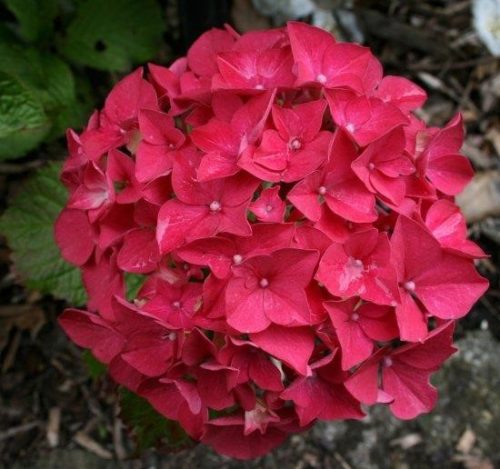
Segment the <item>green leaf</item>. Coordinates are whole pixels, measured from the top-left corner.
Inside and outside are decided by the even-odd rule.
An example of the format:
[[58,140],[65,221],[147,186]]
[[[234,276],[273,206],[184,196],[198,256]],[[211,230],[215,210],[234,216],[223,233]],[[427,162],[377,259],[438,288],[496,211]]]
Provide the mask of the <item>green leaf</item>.
[[54,111],[66,106],[75,100],[75,83],[73,74],[68,66],[54,55],[31,54],[31,58],[32,70],[36,71],[33,77],[32,86],[37,88],[41,95],[41,99],[48,113]]
[[39,41],[50,35],[53,30],[53,22],[58,12],[58,0],[6,0],[6,7],[16,16],[19,23],[19,32],[22,38],[29,42]]
[[[52,54],[41,53],[36,49],[19,45],[14,43],[0,42],[0,71],[6,74],[22,86],[43,109],[45,120],[44,130],[48,138],[58,137],[63,134],[66,128],[70,126],[79,126],[83,121],[84,117],[83,106],[77,98],[74,75],[68,65]],[[4,146],[12,148],[7,157],[21,156],[36,145],[27,145],[27,149],[18,150],[16,146],[7,142]],[[24,137],[20,139],[21,143],[25,142]],[[10,115],[5,118],[11,120]]]
[[32,71],[30,65],[30,58],[26,55],[26,51],[31,49],[23,45],[9,41],[0,41],[0,55],[2,59],[0,62],[0,70],[8,74],[19,78],[23,77],[23,81],[26,81],[28,85],[31,80]]
[[131,429],[136,439],[138,452],[157,446],[161,446],[164,449],[172,451],[192,446],[195,444],[178,423],[167,419],[157,412],[146,400],[123,388],[120,391],[121,417]]
[[36,93],[46,110],[51,112],[67,105],[75,99],[75,82],[73,74],[69,66],[54,55],[40,52],[36,48],[22,46],[14,43],[0,43],[0,56],[2,60],[0,64],[0,70],[16,78]]
[[61,52],[74,62],[103,70],[124,71],[129,69],[133,64],[147,61],[154,57],[162,43],[162,35],[164,28],[160,6],[156,0],[86,0],[81,2],[75,17],[68,27],[65,37],[60,40]]
[[8,25],[4,23],[0,23],[0,41],[3,42],[12,42],[17,40],[16,36],[12,30]]
[[82,283],[79,270],[65,262],[61,257],[53,237],[53,226],[56,219],[66,202],[66,190],[59,180],[60,164],[53,163],[41,169],[24,183],[0,219],[0,231],[5,236],[12,251],[12,256],[15,270],[28,288],[51,294],[58,298],[65,299],[73,305],[83,305],[87,299]]
[[75,80],[75,96],[73,100],[68,101],[64,107],[56,112],[52,113],[51,116],[53,122],[53,126],[50,133],[49,138],[60,136],[69,128],[77,129],[81,129],[97,105],[96,100],[95,91],[86,76],[72,76]]
[[129,301],[132,301],[137,298],[137,294],[144,283],[147,277],[143,275],[134,274],[130,273],[125,273],[126,296]]
[[44,105],[46,111],[52,122],[52,127],[48,139],[54,138],[64,134],[68,127],[79,127],[92,109],[77,101],[75,80],[72,72],[68,65],[59,59],[54,55],[39,55],[37,59],[33,58],[33,64],[36,64],[36,75],[32,82],[32,86],[36,87],[39,93],[40,98]]
[[68,105],[62,108],[56,113],[52,113],[51,117],[52,119],[52,127],[47,137],[49,141],[57,138],[63,135],[68,128],[74,129],[76,130],[82,128],[86,120],[89,116],[91,114],[92,108],[89,109],[88,103],[83,103],[77,99],[76,99],[68,103]]
[[41,103],[34,92],[14,77],[0,71],[0,159],[21,157],[41,142],[50,130],[50,123]]
[[83,359],[87,367],[90,378],[95,381],[104,376],[107,370],[107,366],[96,359],[90,350],[85,350],[83,353]]

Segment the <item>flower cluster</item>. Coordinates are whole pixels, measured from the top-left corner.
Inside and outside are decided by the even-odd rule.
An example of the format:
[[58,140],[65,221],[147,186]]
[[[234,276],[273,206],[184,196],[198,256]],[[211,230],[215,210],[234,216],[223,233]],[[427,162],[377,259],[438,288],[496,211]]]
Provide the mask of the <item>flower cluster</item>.
[[[411,112],[425,103],[425,92],[406,78],[383,75],[381,64],[366,47],[336,41],[326,31],[293,21],[284,28],[240,35],[230,29],[205,32],[187,53],[168,68],[151,64],[128,75],[110,93],[101,112],[95,112],[81,135],[68,130],[69,154],[61,174],[71,196],[56,223],[55,235],[65,259],[80,267],[88,296],[88,311],[68,309],[59,320],[70,338],[108,365],[111,378],[147,399],[164,417],[178,421],[189,435],[232,457],[249,458],[264,454],[282,442],[291,433],[307,428],[317,419],[362,419],[364,405],[387,404],[395,416],[407,420],[432,409],[438,397],[428,378],[455,350],[452,344],[453,322],[466,314],[488,285],[475,269],[473,259],[485,257],[480,248],[466,238],[465,220],[453,200],[473,175],[470,163],[459,152],[463,138],[462,119],[457,115],[443,129],[428,127]],[[133,303],[125,300],[124,274],[142,275],[145,281]]]

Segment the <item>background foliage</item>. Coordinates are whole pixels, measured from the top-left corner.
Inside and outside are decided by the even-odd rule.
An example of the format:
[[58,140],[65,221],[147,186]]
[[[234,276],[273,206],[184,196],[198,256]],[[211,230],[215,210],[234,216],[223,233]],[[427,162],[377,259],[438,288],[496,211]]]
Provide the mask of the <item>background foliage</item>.
[[162,38],[165,28],[165,23],[159,3],[155,0],[67,0],[4,0],[3,20],[0,24],[0,119],[0,159],[13,159],[22,157],[42,142],[51,141],[63,135],[67,127],[81,127],[98,100],[89,74],[85,68],[109,73],[95,75],[101,83],[108,83],[116,78],[115,72],[127,72],[133,65],[153,59],[162,49]]

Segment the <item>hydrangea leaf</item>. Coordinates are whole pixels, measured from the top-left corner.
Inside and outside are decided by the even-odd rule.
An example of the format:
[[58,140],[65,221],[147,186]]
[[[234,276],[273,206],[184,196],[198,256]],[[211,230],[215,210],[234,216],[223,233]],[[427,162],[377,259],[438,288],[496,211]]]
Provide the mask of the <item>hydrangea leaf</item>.
[[58,298],[65,299],[74,305],[81,305],[85,303],[86,295],[82,285],[79,271],[61,258],[53,237],[53,226],[56,218],[66,202],[66,190],[59,180],[60,164],[52,164],[41,169],[22,186],[3,215],[0,219],[0,231],[5,236],[12,251],[12,258],[16,272],[28,288],[51,294]]
[[69,128],[77,129],[82,127],[95,107],[96,103],[95,91],[90,82],[86,77],[81,75],[77,76],[73,75],[75,92],[70,99],[68,99],[62,108],[51,114],[52,121],[53,125],[51,131],[50,137],[59,137]]
[[17,38],[11,27],[6,23],[2,22],[1,24],[0,22],[0,43],[3,42],[10,42],[15,41],[18,39]]
[[145,399],[123,388],[120,393],[121,416],[134,435],[137,443],[137,452],[139,453],[146,449],[158,446],[165,450],[175,451],[188,447],[193,446],[194,442],[189,437],[178,423],[167,419],[156,411]]
[[52,127],[48,139],[62,136],[68,127],[75,128],[80,127],[83,123],[87,114],[91,112],[93,103],[91,95],[78,97],[76,91],[78,89],[80,93],[85,90],[86,82],[80,83],[76,86],[74,75],[68,65],[53,55],[38,55],[38,60],[32,60],[36,66],[33,86],[39,90],[40,96],[46,111],[52,122]]
[[36,146],[47,134],[50,128],[50,122],[41,103],[34,92],[13,76],[0,71],[0,159],[13,158],[21,156]]
[[84,361],[91,379],[95,381],[104,376],[107,370],[107,366],[95,358],[95,357],[90,350],[85,350],[83,354],[83,359]]
[[42,101],[48,112],[66,106],[75,99],[75,83],[73,75],[68,65],[53,55],[36,55],[31,53],[32,58],[30,58],[34,73],[32,85],[40,91]]
[[125,273],[125,281],[127,296],[127,300],[132,301],[136,298],[138,293],[140,289],[144,283],[146,281],[147,277],[143,275],[129,273]]
[[49,35],[53,29],[52,24],[58,12],[58,0],[45,0],[41,2],[37,0],[6,0],[6,6],[17,18],[19,25],[19,33],[21,37],[27,41],[32,42],[38,41]]
[[52,54],[42,53],[35,48],[23,46],[15,43],[1,42],[0,47],[0,55],[2,59],[0,66],[0,70],[16,78],[36,93],[45,109],[49,111],[65,106],[75,98],[75,84],[74,77],[68,65]]
[[[32,97],[37,102],[46,122],[44,128],[48,138],[57,137],[63,134],[67,126],[76,127],[81,125],[87,112],[91,111],[91,107],[86,108],[80,102],[77,98],[76,93],[75,78],[69,66],[52,54],[41,53],[36,49],[9,42],[0,42],[0,55],[3,59],[0,63],[0,72],[4,72],[12,79],[17,81]],[[35,146],[27,144],[28,150],[17,151],[16,147],[12,148],[8,156],[13,157],[21,156]],[[6,116],[6,122],[13,122],[13,117]],[[15,96],[20,95],[19,90]],[[25,142],[23,137],[20,142]]]
[[152,58],[161,46],[164,24],[161,15],[161,10],[157,2],[153,0],[144,0],[140,2],[132,0],[109,0],[105,2],[98,0],[88,0],[81,3],[76,15],[67,30],[66,35],[60,42],[61,50],[68,58],[77,63],[104,70],[111,70],[122,71],[128,69],[133,63],[144,62]]

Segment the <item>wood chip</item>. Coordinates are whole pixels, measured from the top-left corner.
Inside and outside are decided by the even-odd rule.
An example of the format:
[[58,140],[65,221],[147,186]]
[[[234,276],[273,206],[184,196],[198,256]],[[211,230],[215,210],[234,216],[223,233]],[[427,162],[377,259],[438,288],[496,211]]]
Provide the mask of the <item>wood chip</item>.
[[13,338],[10,342],[8,349],[1,367],[1,372],[4,373],[11,369],[13,367],[21,339],[21,330],[16,330]]
[[113,425],[113,444],[116,456],[120,460],[125,460],[127,457],[127,452],[123,443],[123,423],[119,417],[120,409],[118,403],[116,403],[114,409],[114,413],[115,415]]
[[450,88],[444,81],[432,74],[423,71],[417,73],[418,78],[427,86],[446,95],[456,102],[461,104],[462,100],[462,96],[458,93]]
[[459,440],[456,446],[456,450],[463,454],[469,454],[471,451],[476,441],[476,436],[474,432],[469,428],[467,428],[462,435]]
[[441,91],[445,89],[446,89],[446,87],[442,80],[435,76],[429,73],[425,72],[421,72],[417,73],[418,78],[424,83],[424,84],[433,89]]
[[421,435],[417,433],[410,433],[399,438],[392,440],[390,443],[391,446],[398,446],[405,450],[409,449],[421,443],[423,439]]
[[49,412],[49,416],[46,431],[46,436],[49,447],[54,448],[58,446],[59,442],[59,436],[61,416],[61,409],[58,407],[52,407]]
[[490,216],[500,216],[500,171],[495,170],[477,173],[474,178],[461,194],[458,195],[456,199],[457,203],[461,208],[468,223],[472,223],[480,221]]
[[96,455],[103,459],[109,460],[114,458],[113,457],[112,453],[97,442],[93,439],[87,434],[83,432],[77,432],[73,438],[74,441],[81,446]]
[[468,455],[457,455],[452,458],[452,461],[462,463],[465,469],[496,469],[492,462],[488,459],[483,459],[476,456]]
[[476,168],[485,169],[491,169],[494,163],[493,159],[480,149],[480,143],[482,139],[482,136],[474,135],[476,136],[468,136],[465,141],[462,147],[463,153],[472,161]]
[[346,460],[340,453],[336,452],[334,453],[334,457],[339,463],[341,468],[344,469],[352,469],[352,468]]
[[6,440],[11,438],[19,434],[28,432],[29,431],[40,426],[41,422],[37,421],[34,421],[14,427],[12,427],[1,433],[0,434],[0,441]]
[[497,155],[500,156],[500,131],[497,129],[492,127],[486,134],[485,137],[488,141],[490,141],[494,148]]

